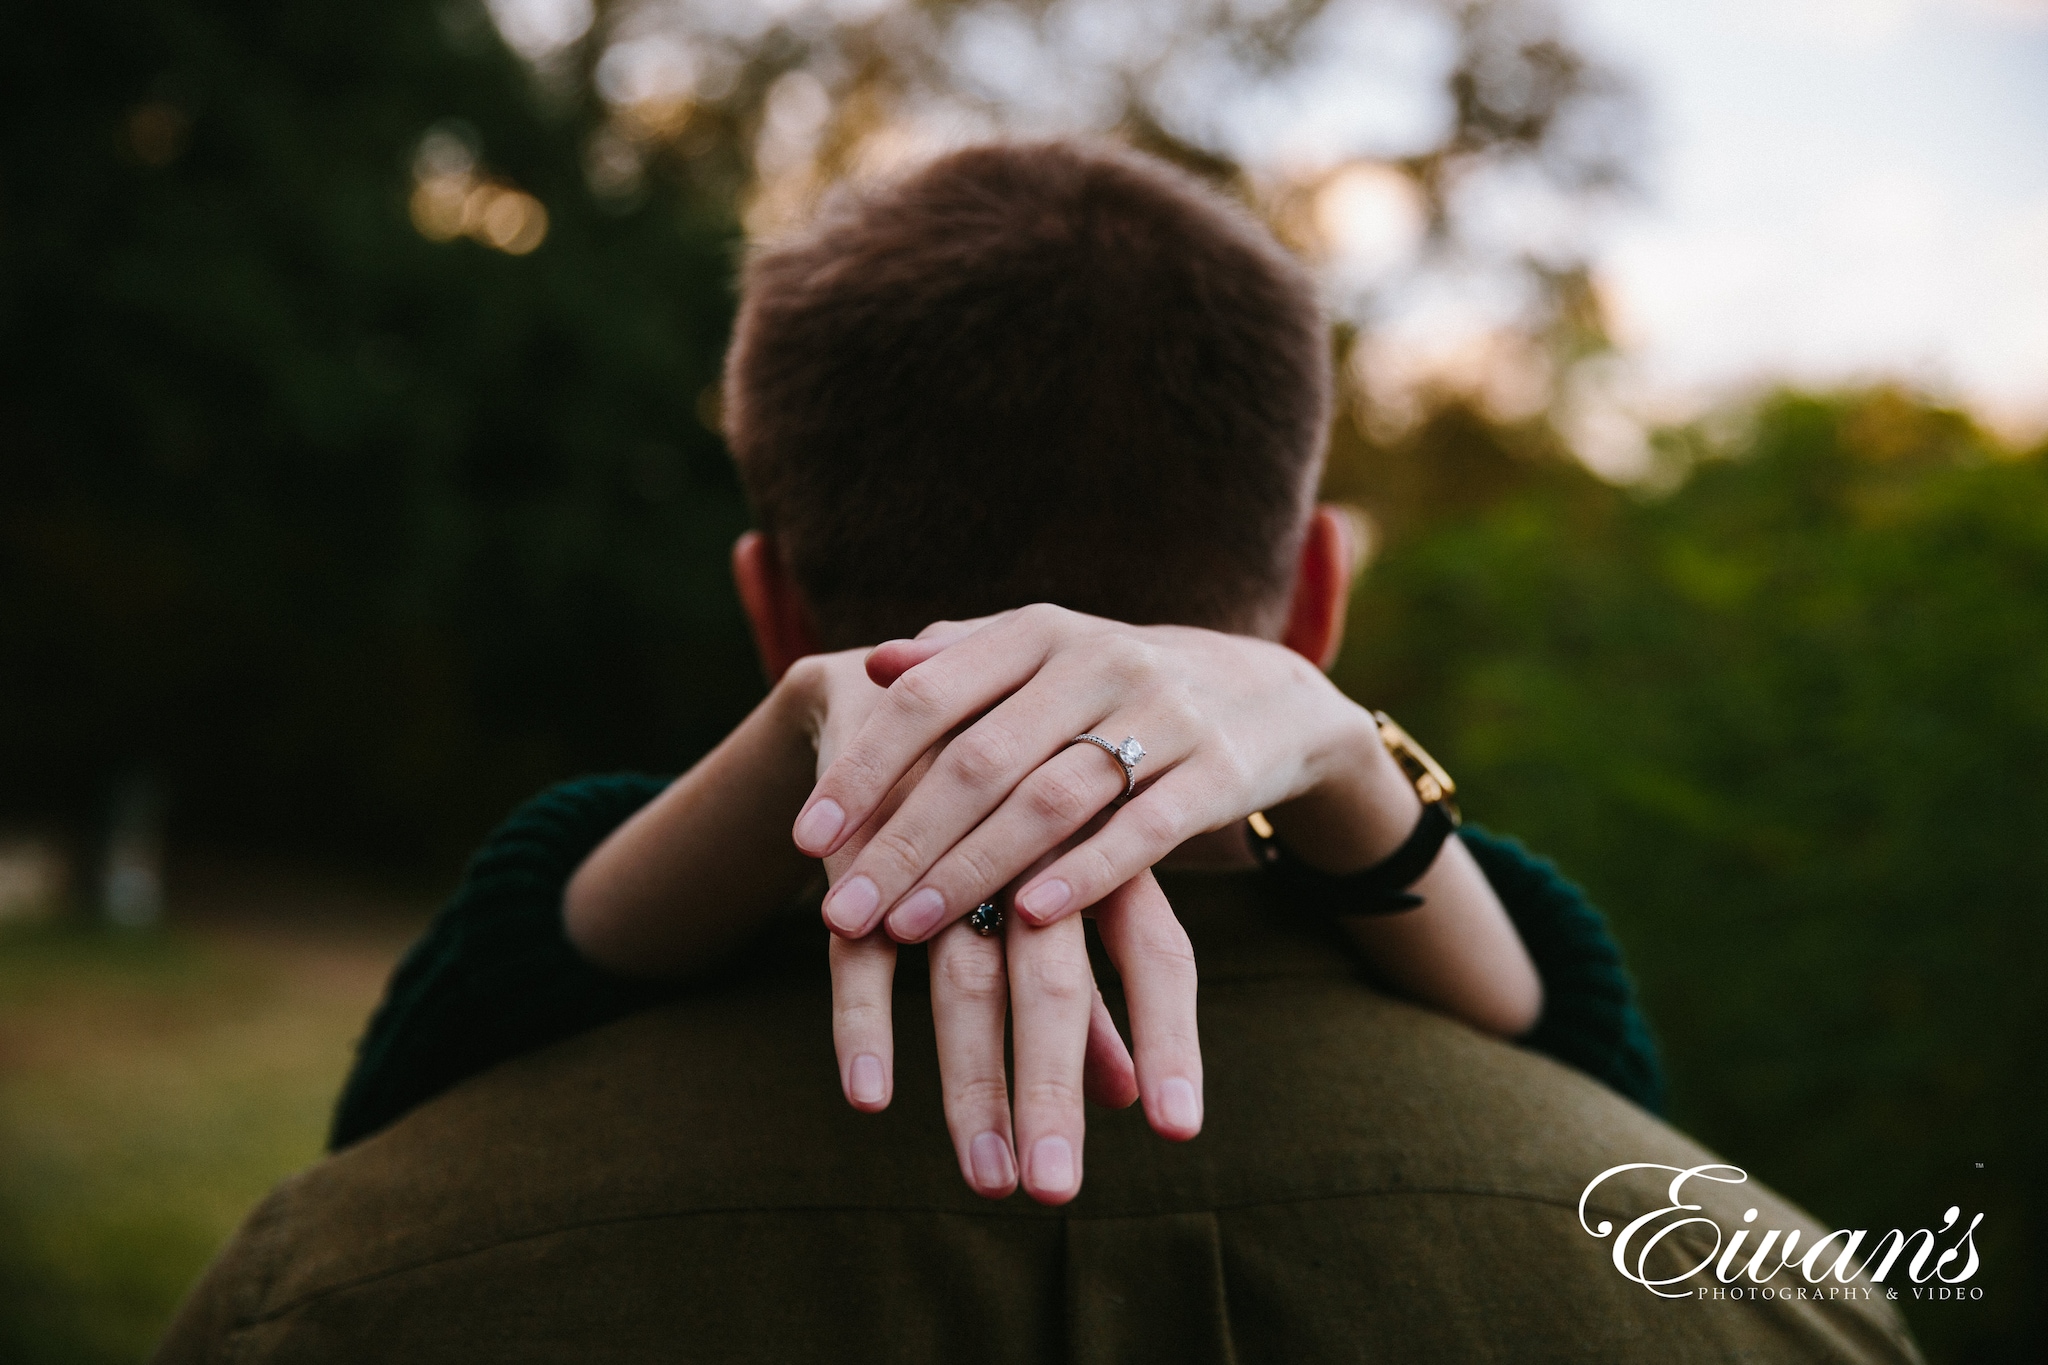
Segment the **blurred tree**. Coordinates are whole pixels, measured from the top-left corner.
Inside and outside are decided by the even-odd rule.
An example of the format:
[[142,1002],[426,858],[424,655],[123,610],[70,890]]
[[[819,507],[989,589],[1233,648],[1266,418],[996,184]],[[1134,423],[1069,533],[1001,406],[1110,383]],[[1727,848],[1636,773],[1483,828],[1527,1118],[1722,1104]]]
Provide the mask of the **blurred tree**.
[[[559,82],[596,91],[609,115],[589,144],[594,183],[628,201],[663,170],[735,198],[756,234],[797,222],[832,184],[888,170],[940,147],[989,136],[1112,133],[1225,183],[1265,215],[1290,244],[1324,267],[1336,316],[1363,329],[1436,289],[1494,298],[1498,367],[1537,371],[1538,389],[1562,361],[1602,342],[1583,257],[1586,211],[1629,185],[1640,124],[1628,82],[1579,47],[1548,0],[965,0],[604,0],[592,26],[532,24],[528,53]],[[586,0],[493,0],[498,13],[589,12]]]
[[2047,1330],[2038,1296],[2044,1211],[2031,1157],[2048,1143],[2032,1069],[2048,1023],[2032,974],[2048,946],[2041,906],[2048,881],[2048,626],[2048,449],[2019,458],[1956,414],[1883,389],[1837,398],[1778,396],[1732,436],[1723,422],[1666,434],[1663,452],[1681,486],[1652,499],[1589,483],[1554,465],[1477,516],[1448,520],[1392,546],[1365,583],[1340,678],[1350,691],[1393,708],[1458,774],[1471,814],[1556,858],[1611,911],[1668,1047],[1677,1121],[1840,1227],[1938,1226],[1948,1206],[1989,1214],[1979,1233],[1985,1303],[1910,1312],[1936,1359],[2037,1359]]
[[[454,853],[523,791],[577,767],[681,763],[739,714],[758,685],[723,571],[723,551],[745,514],[699,397],[715,380],[730,313],[731,206],[682,182],[656,185],[630,214],[599,206],[582,182],[582,140],[600,112],[573,97],[545,98],[479,14],[393,2],[334,9],[99,0],[79,6],[13,8],[0,23],[0,443],[6,466],[0,557],[0,799],[12,810],[87,812],[117,771],[162,769],[187,834],[399,862]],[[437,244],[408,221],[416,180],[471,180],[469,235]]]
[[[1622,83],[1575,51],[1537,0],[1291,0],[1156,7],[1106,0],[792,0],[765,6],[710,0],[450,0],[329,10],[165,0],[91,0],[0,16],[0,449],[7,463],[0,560],[0,814],[88,814],[123,774],[157,773],[181,835],[396,863],[449,860],[522,791],[585,767],[678,766],[735,720],[758,686],[724,573],[724,547],[745,516],[715,437],[715,384],[740,221],[764,232],[794,220],[832,178],[884,169],[945,142],[998,132],[1116,131],[1227,182],[1329,269],[1340,313],[1362,321],[1431,269],[1501,274],[1523,358],[1551,356],[1581,272],[1569,241],[1538,243],[1470,228],[1487,190],[1577,203],[1621,181]],[[1353,225],[1410,213],[1417,240],[1362,275],[1347,265]],[[1363,123],[1325,127],[1364,71],[1385,93]],[[1369,448],[1433,458],[1429,442]]]

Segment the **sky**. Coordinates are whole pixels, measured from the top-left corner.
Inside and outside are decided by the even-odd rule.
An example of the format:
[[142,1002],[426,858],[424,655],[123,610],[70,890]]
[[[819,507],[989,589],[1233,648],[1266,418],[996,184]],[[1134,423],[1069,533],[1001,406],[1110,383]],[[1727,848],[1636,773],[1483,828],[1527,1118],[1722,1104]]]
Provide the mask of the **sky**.
[[[1636,76],[1648,111],[1645,194],[1602,225],[1592,257],[1623,348],[1609,396],[1639,420],[1671,419],[1779,378],[1819,385],[1900,376],[1971,407],[2008,434],[2027,440],[2048,432],[2048,0],[1572,0],[1565,10],[1581,40]],[[1589,461],[1625,466],[1630,453],[1626,428],[1590,436]]]
[[[1619,350],[1584,375],[1564,413],[1567,431],[1592,466],[1622,478],[1645,467],[1645,431],[1782,382],[1821,387],[1899,378],[1967,408],[2015,441],[2048,437],[2048,0],[1552,0],[1575,42],[1633,79],[1643,113],[1640,193],[1588,216],[1508,184],[1490,189],[1492,209],[1475,219],[1509,261],[1556,230],[1573,251],[1588,248]],[[1436,66],[1449,56],[1438,6],[1387,0],[1337,0],[1306,68],[1274,87],[1190,60],[1178,115],[1248,166],[1328,165],[1428,142],[1444,112]],[[1396,391],[1437,375],[1512,378],[1515,367],[1493,362],[1487,338],[1515,298],[1489,281],[1413,272],[1423,222],[1411,184],[1367,164],[1327,187],[1318,209],[1340,253],[1328,263],[1334,298],[1352,285],[1392,281],[1360,358],[1378,388]],[[955,58],[1026,128],[1097,120],[1087,73],[1107,53],[1141,54],[1182,22],[1179,0],[1063,0],[1039,29],[1000,4],[969,14],[955,35]],[[740,15],[756,29],[787,10],[852,15],[891,7],[888,0],[643,0],[630,16],[676,15],[701,34],[726,32]],[[537,60],[591,27],[592,0],[487,0],[509,40]],[[777,95],[805,94],[823,110],[816,81],[797,71],[778,84]],[[621,44],[619,58],[645,56],[649,39]],[[824,117],[804,122],[812,143]]]

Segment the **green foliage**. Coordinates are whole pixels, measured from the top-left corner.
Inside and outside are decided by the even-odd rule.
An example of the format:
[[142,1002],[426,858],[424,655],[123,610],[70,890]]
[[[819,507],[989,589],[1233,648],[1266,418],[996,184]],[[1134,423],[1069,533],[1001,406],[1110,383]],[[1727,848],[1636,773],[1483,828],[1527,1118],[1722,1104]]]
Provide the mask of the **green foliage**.
[[[0,784],[16,813],[90,812],[113,773],[140,767],[164,774],[182,834],[395,860],[449,858],[525,791],[578,768],[682,764],[738,715],[757,688],[722,559],[745,514],[718,440],[697,417],[730,324],[731,206],[670,183],[654,185],[629,213],[605,209],[584,186],[581,148],[602,110],[574,96],[548,100],[476,11],[387,1],[338,8],[94,0],[75,6],[13,7],[0,22],[0,438],[7,469],[0,544]],[[540,198],[551,226],[538,250],[516,258],[468,239],[431,243],[407,219],[414,150],[437,124],[473,142],[487,172]]]
[[2048,459],[2005,453],[1962,418],[1881,391],[1833,399],[1780,395],[1734,439],[1674,432],[1666,452],[1690,472],[1668,496],[1638,499],[1555,470],[1474,515],[1423,527],[1394,544],[1359,595],[1342,682],[1399,715],[1459,776],[1471,814],[1556,858],[1609,912],[1630,952],[1674,1074],[1675,1120],[1839,1227],[1936,1226],[1950,1204],[1988,1214],[1979,1236],[1988,1301],[1915,1322],[1932,1350],[1973,1360],[2041,1338],[2041,1184],[2028,1170],[2048,1139],[2032,1067],[2048,1023],[2033,977],[2048,945],[2040,909],[2048,879],[2048,616]]

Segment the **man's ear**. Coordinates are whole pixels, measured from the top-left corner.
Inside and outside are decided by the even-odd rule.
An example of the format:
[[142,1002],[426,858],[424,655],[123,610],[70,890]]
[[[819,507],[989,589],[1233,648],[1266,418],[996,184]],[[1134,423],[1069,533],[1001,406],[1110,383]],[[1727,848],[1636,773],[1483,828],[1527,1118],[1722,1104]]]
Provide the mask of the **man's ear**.
[[788,574],[774,540],[759,531],[747,531],[735,543],[732,554],[734,580],[762,662],[771,682],[778,680],[796,660],[819,651],[817,632],[807,607]]
[[1342,643],[1351,589],[1361,550],[1351,519],[1340,507],[1323,503],[1315,509],[1305,535],[1296,574],[1293,594],[1281,642],[1326,670],[1335,662]]

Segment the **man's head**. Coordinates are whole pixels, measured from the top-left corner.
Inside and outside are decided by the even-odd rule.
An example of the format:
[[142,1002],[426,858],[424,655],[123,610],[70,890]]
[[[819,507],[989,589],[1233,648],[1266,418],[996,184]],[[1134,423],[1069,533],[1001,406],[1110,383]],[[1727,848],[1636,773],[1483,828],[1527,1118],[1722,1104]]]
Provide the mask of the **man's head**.
[[772,555],[807,611],[816,645],[831,649],[914,633],[933,619],[971,617],[1040,600],[1136,623],[1172,622],[1279,635],[1297,577],[1327,422],[1330,388],[1327,331],[1305,273],[1246,212],[1165,163],[1102,145],[994,144],[954,153],[881,190],[840,200],[802,237],[757,252],[748,263],[725,389],[726,430]]

